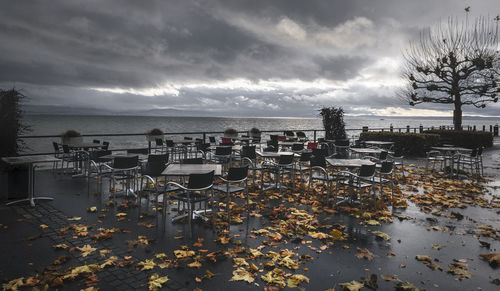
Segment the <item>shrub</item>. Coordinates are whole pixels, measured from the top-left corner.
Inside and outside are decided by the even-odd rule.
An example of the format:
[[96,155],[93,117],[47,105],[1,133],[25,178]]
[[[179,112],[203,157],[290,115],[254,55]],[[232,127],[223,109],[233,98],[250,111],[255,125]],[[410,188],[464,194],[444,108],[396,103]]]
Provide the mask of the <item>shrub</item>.
[[429,130],[424,132],[426,133],[439,134],[441,143],[450,144],[462,147],[470,148],[485,147],[489,147],[493,146],[493,136],[491,132],[475,131],[467,131],[445,130]]
[[425,156],[426,152],[430,147],[439,145],[439,135],[435,134],[425,133],[410,133],[388,132],[362,132],[359,139],[365,140],[386,141],[390,141],[394,142],[394,151],[398,151],[407,156]]
[[29,126],[24,125],[21,121],[22,119],[22,112],[20,108],[20,102],[25,96],[15,89],[5,90],[0,90],[0,122],[1,126],[0,135],[0,157],[11,156],[17,156],[19,151],[24,149],[25,145],[19,136],[26,132],[30,131]]
[[233,128],[227,128],[226,130],[225,128],[224,135],[226,136],[230,136],[228,137],[235,136],[239,133]]
[[147,133],[147,135],[163,135],[164,133],[161,129],[156,128],[149,130]]
[[81,135],[78,131],[72,130],[67,130],[67,131],[61,134],[62,139],[63,138],[67,138],[80,137]]
[[258,128],[253,127],[253,128],[250,129],[250,134],[253,136],[260,136],[261,132]]
[[343,118],[344,111],[343,111],[342,107],[337,108],[335,107],[323,107],[320,111],[320,115],[322,116],[325,133],[325,137],[327,140],[342,139],[346,139],[345,124]]

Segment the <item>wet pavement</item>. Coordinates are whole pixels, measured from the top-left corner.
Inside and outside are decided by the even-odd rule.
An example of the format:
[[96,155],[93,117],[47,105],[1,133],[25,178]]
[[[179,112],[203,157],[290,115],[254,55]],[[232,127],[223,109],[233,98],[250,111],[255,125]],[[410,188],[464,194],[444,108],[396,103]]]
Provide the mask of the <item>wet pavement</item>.
[[[176,205],[169,205],[166,217],[144,214],[130,202],[121,206],[105,204],[109,201],[108,194],[97,194],[96,182],[92,181],[89,196],[87,192],[87,181],[83,178],[72,178],[68,175],[56,175],[49,171],[37,171],[36,192],[56,199],[51,202],[43,202],[33,208],[26,205],[0,206],[0,279],[5,284],[16,278],[32,278],[33,285],[42,290],[46,284],[51,289],[80,290],[92,286],[101,290],[148,290],[150,278],[156,272],[160,277],[168,276],[169,280],[162,285],[164,290],[230,290],[263,289],[267,286],[280,287],[279,276],[273,284],[261,279],[272,270],[280,269],[284,271],[285,289],[291,289],[286,281],[296,274],[303,274],[310,282],[300,282],[299,288],[310,290],[342,289],[340,284],[376,275],[378,290],[394,290],[398,283],[408,282],[423,290],[499,290],[499,286],[490,282],[500,277],[499,269],[492,268],[479,254],[500,253],[500,189],[500,146],[497,144],[483,154],[486,180],[479,186],[462,186],[458,189],[447,189],[452,196],[445,196],[443,178],[425,178],[421,161],[411,161],[407,170],[410,174],[406,181],[398,177],[403,194],[397,196],[398,205],[408,204],[406,208],[388,208],[384,211],[359,210],[350,208],[331,209],[299,188],[279,195],[272,192],[252,194],[251,217],[246,219],[245,209],[233,205],[234,213],[241,212],[242,223],[232,224],[228,234],[215,231],[210,224],[193,223],[193,237],[189,238],[186,222],[172,223]],[[78,266],[103,263],[115,255],[117,260],[92,272],[85,272],[74,278],[65,278],[60,282],[55,278],[63,276]],[[230,281],[239,262],[255,281]],[[76,248],[88,245],[97,249],[85,257]],[[295,264],[281,264],[284,260],[283,249],[298,254],[289,256]],[[196,251],[185,258],[176,258],[173,250]],[[155,261],[152,270],[141,270],[140,262]],[[61,256],[68,256],[66,262],[55,266],[52,262]],[[469,203],[464,209],[456,195],[463,195]],[[420,199],[424,196],[446,197],[432,202]],[[250,249],[258,250],[269,258],[255,257]],[[432,261],[420,261],[415,258],[420,255],[429,256]],[[233,258],[245,258],[245,262],[257,268],[253,269]],[[388,235],[388,240],[377,237],[376,230]],[[68,249],[54,249],[54,245],[66,244]],[[240,206],[244,205],[244,199],[236,198],[235,202]],[[315,233],[328,234],[326,238],[314,237]],[[229,243],[222,243],[220,237],[230,237]],[[449,273],[458,265],[462,267],[455,274]],[[97,212],[89,212],[88,208],[96,206]],[[271,251],[283,253],[274,258]],[[308,232],[298,231],[312,225]],[[276,266],[265,266],[272,260]],[[163,252],[167,257],[154,257]],[[266,229],[271,235],[258,230]],[[83,231],[77,227],[88,226]],[[117,199],[118,204],[127,200]],[[143,199],[142,211],[146,210]]]

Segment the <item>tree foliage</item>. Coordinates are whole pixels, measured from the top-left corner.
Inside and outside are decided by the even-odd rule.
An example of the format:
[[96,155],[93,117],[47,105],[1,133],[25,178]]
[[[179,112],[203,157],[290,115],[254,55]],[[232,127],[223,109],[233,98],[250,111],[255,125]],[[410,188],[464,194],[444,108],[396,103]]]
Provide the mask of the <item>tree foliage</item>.
[[322,116],[325,133],[325,138],[330,140],[337,139],[346,139],[345,124],[343,119],[344,111],[342,107],[324,107],[320,109],[320,115]]
[[454,105],[454,120],[455,129],[461,129],[462,117],[462,105],[472,105],[479,108],[484,108],[488,102],[497,102],[500,91],[498,84],[500,80],[500,54],[498,50],[498,25],[499,19],[495,18],[494,23],[484,18],[479,18],[471,25],[467,19],[462,22],[451,19],[435,28],[422,31],[419,42],[412,42],[408,50],[404,53],[405,61],[405,66],[403,70],[403,77],[408,85],[400,92],[400,96],[406,100],[411,106],[421,103],[438,103]]
[[25,145],[19,137],[23,132],[29,131],[29,127],[23,124],[21,120],[22,118],[22,111],[20,107],[20,102],[24,96],[24,95],[15,89],[5,90],[0,90],[0,122],[1,126],[0,135],[0,157],[10,156],[14,156],[18,155],[18,152],[23,149]]

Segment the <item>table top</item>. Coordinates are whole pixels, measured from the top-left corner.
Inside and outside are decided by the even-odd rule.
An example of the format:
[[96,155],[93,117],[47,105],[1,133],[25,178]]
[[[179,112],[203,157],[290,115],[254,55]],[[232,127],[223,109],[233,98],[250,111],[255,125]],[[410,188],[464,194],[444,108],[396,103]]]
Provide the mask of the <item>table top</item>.
[[431,147],[431,149],[440,151],[445,152],[471,152],[472,150],[473,149],[469,149],[461,147]]
[[279,156],[284,155],[292,155],[299,156],[293,152],[283,152],[285,151],[277,152],[265,152],[257,151],[256,154],[262,157],[267,158],[279,158]]
[[365,144],[378,145],[393,145],[394,143],[395,142],[381,141],[364,141]]
[[68,144],[68,147],[71,148],[100,148],[104,146],[104,145],[96,143],[76,143],[72,144]]
[[[241,151],[243,147],[240,145],[232,145],[234,146],[230,146],[232,147],[232,151]],[[210,150],[214,150],[218,147],[230,147],[228,146],[223,146],[219,145],[217,146],[210,146],[209,148]]]
[[35,155],[31,156],[27,156],[9,157],[2,157],[2,161],[10,165],[16,165],[31,164],[49,162],[53,162],[60,161],[60,159],[55,157],[51,155]]
[[379,154],[383,151],[384,151],[383,149],[365,148],[350,148],[351,151],[357,153],[375,154]]
[[139,160],[144,160],[148,159],[148,155],[133,153],[112,153],[114,154],[105,155],[98,158],[105,159],[113,159],[117,157],[135,157],[137,156]]
[[294,141],[281,141],[277,143],[281,146],[293,146],[295,144],[304,144],[304,142]]
[[375,163],[369,160],[361,159],[341,159],[327,158],[326,160],[331,166],[336,167],[350,167],[348,168],[360,167],[363,165],[374,165]]
[[191,174],[200,174],[209,172],[213,170],[215,176],[222,176],[222,164],[170,164],[162,173],[162,175],[171,176],[188,176]]
[[183,138],[165,138],[165,140],[171,140],[174,144],[189,143],[194,143],[197,141],[193,139],[194,140],[187,140]]

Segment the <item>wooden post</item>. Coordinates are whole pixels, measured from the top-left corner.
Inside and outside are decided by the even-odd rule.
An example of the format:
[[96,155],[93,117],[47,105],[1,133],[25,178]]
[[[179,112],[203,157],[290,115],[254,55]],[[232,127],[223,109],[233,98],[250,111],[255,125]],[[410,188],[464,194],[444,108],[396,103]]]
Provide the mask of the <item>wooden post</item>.
[[407,125],[406,130],[407,134],[408,133],[410,132],[410,127],[411,126]]

